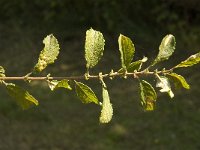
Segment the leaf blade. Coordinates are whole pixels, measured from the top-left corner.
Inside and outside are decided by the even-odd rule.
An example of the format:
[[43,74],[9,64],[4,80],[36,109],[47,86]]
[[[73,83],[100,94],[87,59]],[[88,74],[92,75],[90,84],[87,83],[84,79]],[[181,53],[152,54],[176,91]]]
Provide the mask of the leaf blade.
[[73,90],[72,89],[68,82],[70,81],[68,80],[64,79],[60,81],[54,80],[48,82],[49,88],[53,91],[58,88],[64,88],[69,90]]
[[168,77],[170,77],[168,78],[172,80],[176,88],[178,88],[182,87],[186,89],[190,89],[190,86],[187,82],[184,77],[178,74],[174,73],[169,73],[171,74],[167,74]]
[[101,32],[94,30],[92,28],[86,31],[85,50],[85,58],[87,63],[86,66],[87,69],[92,68],[97,65],[99,61],[103,55],[104,48],[105,42],[103,35]]
[[96,104],[100,104],[99,103],[98,99],[95,94],[92,90],[91,88],[84,84],[80,82],[75,81],[75,85],[76,85],[75,87],[77,95],[82,102],[83,103],[92,103],[92,102]]

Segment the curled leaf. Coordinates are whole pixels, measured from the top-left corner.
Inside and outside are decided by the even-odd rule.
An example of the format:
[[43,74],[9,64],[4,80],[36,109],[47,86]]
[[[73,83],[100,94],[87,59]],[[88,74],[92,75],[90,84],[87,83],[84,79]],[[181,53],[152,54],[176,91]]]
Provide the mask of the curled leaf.
[[99,119],[100,123],[108,123],[111,121],[113,114],[113,110],[111,102],[110,104],[110,99],[109,94],[107,90],[106,84],[102,81],[103,82],[102,85],[102,94],[103,100],[101,114]]
[[49,87],[52,91],[58,88],[64,88],[69,90],[73,90],[72,89],[69,84],[69,82],[68,84],[69,80],[64,79],[60,81],[54,80],[48,82]]
[[33,72],[40,72],[46,68],[47,66],[48,65],[54,63],[55,59],[56,60],[59,53],[59,48],[60,50],[59,45],[57,39],[51,34],[49,35],[45,38],[44,38],[43,42],[45,45],[44,49],[41,52],[39,56],[38,62],[35,66],[33,70]]
[[132,61],[134,55],[135,49],[134,45],[131,40],[131,39],[121,34],[120,35],[118,39],[119,46],[119,50],[121,55],[121,64],[123,69],[126,70],[127,70],[128,67]]
[[193,55],[192,55],[187,59],[186,60],[181,62],[181,63],[174,67],[174,68],[189,67],[199,63],[200,61],[200,52],[198,53],[197,53]]
[[156,76],[158,77],[157,80],[156,87],[160,87],[160,89],[161,87],[160,92],[164,92],[168,93],[168,94],[170,97],[171,98],[175,97],[174,96],[173,92],[172,92],[170,83],[167,77],[163,76]]
[[30,96],[29,92],[18,86],[12,83],[8,83],[7,85],[6,83],[6,87],[10,96],[15,99],[18,105],[22,107],[22,109],[27,109],[33,105],[37,105],[39,104],[37,100],[31,95]]
[[91,68],[92,68],[97,65],[97,64],[103,55],[104,48],[105,42],[103,35],[101,32],[94,30],[92,28],[86,31],[85,50],[85,58],[87,63],[86,66],[88,69]]
[[79,97],[83,104],[84,103],[89,103],[94,102],[95,104],[99,104],[98,98],[97,98],[95,94],[92,90],[91,88],[84,84],[80,82],[76,82],[75,80],[76,86],[75,85],[76,91],[76,93],[78,97]]
[[175,37],[173,35],[169,34],[170,35],[166,35],[163,39],[159,47],[159,52],[157,56],[152,65],[152,66],[158,63],[159,62],[166,60],[172,55],[175,49],[176,44]]
[[151,84],[144,80],[143,80],[141,81],[140,82],[140,93],[141,103],[144,109],[148,111],[150,111],[154,110],[155,106],[155,103],[157,99],[157,95],[152,85]]
[[178,88],[182,87],[186,89],[190,89],[190,86],[187,82],[184,77],[175,73],[169,73],[171,74],[167,74],[168,78],[172,80],[176,88]]

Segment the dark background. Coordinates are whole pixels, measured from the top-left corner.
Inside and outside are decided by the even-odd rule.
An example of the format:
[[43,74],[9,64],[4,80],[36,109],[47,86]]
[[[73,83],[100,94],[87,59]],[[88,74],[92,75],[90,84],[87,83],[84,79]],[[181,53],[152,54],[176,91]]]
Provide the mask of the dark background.
[[[50,0],[36,0],[32,1],[24,0],[0,0],[0,63],[6,70],[7,76],[22,76],[29,72],[36,62],[40,51],[43,47],[42,41],[45,36],[52,33],[56,36],[60,44],[61,50],[59,57],[55,64],[50,66],[39,75],[46,75],[50,72],[52,76],[61,76],[80,75],[85,72],[84,47],[85,35],[85,31],[91,27],[102,32],[105,36],[106,44],[105,53],[103,58],[95,69],[92,70],[93,74],[99,71],[107,72],[112,69],[116,70],[120,68],[120,64],[117,39],[120,33],[124,34],[132,39],[136,48],[136,52],[134,60],[140,59],[144,56],[148,57],[150,63],[158,52],[159,44],[165,35],[171,33],[176,37],[177,44],[175,53],[168,61],[157,65],[157,68],[173,66],[195,53],[199,52],[200,46],[200,0],[184,0],[180,1],[176,0],[128,0],[124,1],[116,0]],[[183,75],[191,86],[190,90],[183,90],[174,91],[176,97],[172,100],[165,94],[159,94],[156,111],[150,112],[144,112],[140,106],[138,90],[138,83],[133,80],[106,80],[110,94],[114,109],[114,116],[112,122],[107,125],[102,125],[98,123],[98,119],[100,112],[100,108],[92,104],[84,105],[79,101],[74,92],[70,92],[62,89],[51,93],[45,82],[33,82],[29,85],[21,82],[15,82],[29,90],[40,102],[39,107],[23,111],[15,103],[7,94],[6,90],[0,86],[0,150],[15,150],[19,149],[26,150],[63,150],[67,149],[74,150],[83,149],[92,150],[119,150],[123,149],[128,150],[136,149],[161,150],[175,149],[179,150],[193,150],[200,149],[199,139],[200,137],[200,117],[199,86],[200,82],[199,65],[190,68],[177,70],[178,73]],[[101,85],[97,82],[88,81],[87,84],[92,87],[101,100]],[[155,80],[150,81],[155,85]]]

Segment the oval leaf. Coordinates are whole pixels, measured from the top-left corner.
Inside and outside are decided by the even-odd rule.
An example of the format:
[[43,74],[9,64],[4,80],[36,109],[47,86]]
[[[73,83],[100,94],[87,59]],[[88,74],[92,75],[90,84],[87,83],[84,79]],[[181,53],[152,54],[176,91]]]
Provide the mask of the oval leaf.
[[120,35],[118,39],[119,46],[119,50],[121,55],[121,64],[123,69],[126,70],[127,70],[127,69],[129,65],[132,61],[134,55],[135,49],[134,45],[131,40],[131,39],[121,34]]
[[170,35],[166,35],[163,39],[159,47],[159,52],[157,56],[152,65],[158,64],[157,63],[168,59],[173,53],[175,49],[176,44],[175,37],[173,35],[169,34]]
[[39,56],[38,62],[35,66],[33,72],[40,72],[46,68],[47,66],[48,65],[54,63],[55,59],[56,60],[59,53],[59,48],[60,50],[59,45],[57,39],[51,34],[52,35],[48,35],[43,41],[43,42],[45,45],[44,49],[41,52]]
[[64,88],[69,90],[73,90],[72,89],[69,84],[69,82],[68,84],[69,80],[64,79],[60,81],[54,80],[48,82],[49,87],[52,91],[58,88]]
[[174,96],[173,92],[172,92],[170,83],[167,77],[163,76],[159,76],[157,75],[158,78],[157,79],[156,87],[160,87],[160,89],[161,87],[160,92],[164,92],[168,93],[168,94],[170,97],[171,98],[175,97]]
[[103,35],[101,32],[93,30],[94,29],[90,29],[86,31],[85,49],[85,58],[87,63],[86,66],[88,69],[91,68],[93,68],[96,64],[97,66],[97,64],[103,55],[104,48],[105,42]]
[[92,90],[91,88],[84,84],[80,82],[74,82],[76,83],[76,87],[75,85],[77,95],[83,103],[89,103],[93,102],[97,104],[99,104],[99,103],[98,99],[95,94]]
[[110,104],[110,99],[109,94],[107,90],[106,84],[103,82],[102,85],[102,94],[103,100],[101,114],[99,119],[100,123],[108,123],[111,121],[113,114],[113,110],[111,102]]
[[200,51],[199,53],[192,55],[187,59],[186,60],[181,62],[181,63],[174,67],[174,68],[189,67],[199,63],[200,61]]
[[141,103],[144,109],[148,111],[154,110],[155,107],[155,103],[157,99],[157,95],[154,89],[151,84],[144,80],[140,81],[140,89]]
[[170,77],[168,78],[172,80],[175,86],[175,88],[181,88],[182,87],[186,89],[190,89],[190,86],[187,82],[184,77],[175,73],[169,73],[171,74],[167,74],[168,77]]
[[6,87],[8,91],[9,95],[15,99],[18,105],[22,107],[22,109],[27,109],[33,105],[37,105],[39,104],[37,100],[31,95],[30,96],[29,92],[18,86],[14,84],[10,83],[6,84]]

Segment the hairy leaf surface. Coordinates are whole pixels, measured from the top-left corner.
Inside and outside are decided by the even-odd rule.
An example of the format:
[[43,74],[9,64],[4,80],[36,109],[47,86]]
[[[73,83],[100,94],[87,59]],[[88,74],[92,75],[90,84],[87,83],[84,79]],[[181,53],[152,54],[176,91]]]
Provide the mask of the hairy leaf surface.
[[37,100],[31,95],[30,96],[29,92],[18,86],[12,83],[8,83],[6,86],[6,87],[8,91],[9,95],[15,99],[18,105],[22,107],[22,109],[27,109],[33,105],[37,105],[39,104]]
[[57,40],[52,34],[50,35],[49,35],[45,38],[44,38],[43,42],[45,46],[43,50],[41,52],[39,56],[38,62],[35,66],[33,71],[36,72],[40,72],[46,68],[47,66],[48,65],[54,63],[55,59],[56,60],[59,53],[59,48],[60,50],[59,45]]
[[190,86],[187,82],[184,77],[175,73],[169,73],[171,74],[167,74],[168,78],[172,80],[175,86],[175,88],[181,88],[182,87],[186,89],[190,89]]
[[87,63],[86,66],[88,69],[91,68],[92,68],[97,65],[97,64],[103,55],[104,48],[105,42],[103,35],[101,32],[94,30],[92,28],[86,31],[85,50],[85,58]]
[[192,55],[187,59],[184,61],[183,61],[174,68],[188,67],[192,66],[199,63],[200,61],[200,51],[199,53]]
[[175,49],[176,44],[175,37],[173,35],[169,34],[170,35],[166,35],[163,39],[159,47],[159,52],[157,56],[152,65],[158,64],[157,63],[168,59],[173,53]]
[[93,102],[97,104],[99,104],[98,98],[97,98],[95,94],[92,90],[91,88],[84,84],[80,82],[75,82],[76,84],[76,91],[77,95],[83,103],[89,103]]
[[127,70],[128,67],[132,61],[134,55],[135,49],[134,45],[131,40],[131,39],[121,34],[120,35],[118,39],[119,46],[119,50],[121,55],[121,64],[123,69]]
[[141,103],[144,109],[148,111],[154,110],[155,106],[155,103],[157,99],[157,95],[152,85],[146,81],[145,80],[141,80],[143,81],[140,81],[140,91]]

